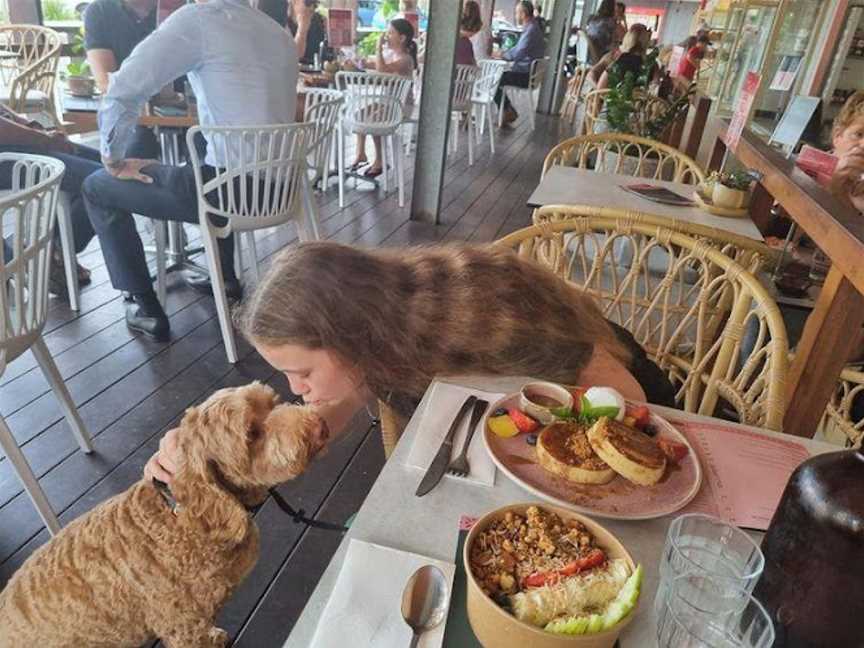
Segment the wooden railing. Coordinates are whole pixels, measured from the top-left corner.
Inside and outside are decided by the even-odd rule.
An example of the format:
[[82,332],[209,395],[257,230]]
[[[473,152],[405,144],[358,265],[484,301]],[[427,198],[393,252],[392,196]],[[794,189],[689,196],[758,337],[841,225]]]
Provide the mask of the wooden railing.
[[772,203],[777,202],[831,260],[831,268],[796,349],[786,387],[787,405],[783,431],[791,434],[812,437],[845,365],[860,343],[860,333],[864,324],[864,219],[857,211],[841,202],[752,132],[745,129],[736,147],[728,148],[725,134],[728,121],[724,119],[709,162],[709,170],[719,169],[727,152],[747,167],[763,174],[755,193],[750,213],[758,226],[767,224]]

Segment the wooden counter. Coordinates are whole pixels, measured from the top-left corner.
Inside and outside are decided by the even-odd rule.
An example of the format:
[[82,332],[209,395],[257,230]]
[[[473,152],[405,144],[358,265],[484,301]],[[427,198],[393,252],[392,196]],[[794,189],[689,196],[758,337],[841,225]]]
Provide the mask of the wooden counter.
[[[837,383],[841,371],[859,344],[864,317],[864,219],[857,211],[834,198],[830,193],[746,128],[737,146],[727,152],[749,168],[764,175],[753,198],[764,211],[776,200],[794,220],[831,260],[832,265],[813,311],[808,318],[802,337],[797,346],[787,382],[787,406],[783,431],[800,436],[812,437]],[[715,144],[709,168],[718,169],[727,151],[725,133],[728,119],[725,123]],[[759,224],[758,214],[754,213],[754,220]]]

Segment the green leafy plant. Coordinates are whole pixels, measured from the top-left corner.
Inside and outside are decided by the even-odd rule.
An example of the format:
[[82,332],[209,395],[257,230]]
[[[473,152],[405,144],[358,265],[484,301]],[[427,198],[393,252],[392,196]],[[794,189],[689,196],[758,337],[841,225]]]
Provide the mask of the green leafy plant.
[[74,20],[76,17],[74,10],[66,6],[63,0],[42,0],[42,8],[43,20],[51,22]]
[[70,50],[76,54],[80,54],[84,52],[85,48],[85,29],[83,23],[78,31],[71,37]]
[[584,425],[591,425],[602,417],[615,418],[619,412],[619,408],[614,406],[601,406],[593,407],[586,397],[582,395],[578,412],[574,412],[568,407],[554,408],[550,410],[555,417],[565,420],[575,420]]
[[747,191],[750,187],[754,179],[750,171],[734,171],[732,172],[714,172],[708,177],[709,182],[717,182],[731,189],[743,191]]
[[637,76],[631,71],[623,73],[613,64],[607,71],[609,78],[609,91],[605,99],[605,106],[609,131],[635,135],[662,141],[672,123],[687,111],[692,93],[695,92],[695,84],[691,84],[686,92],[671,102],[661,100],[649,94],[648,89],[656,66],[659,50],[654,48],[643,57],[643,64]]
[[386,19],[388,19],[399,11],[399,4],[398,0],[385,0],[380,4],[380,9],[382,16]]
[[91,71],[86,61],[81,60],[70,62],[67,66],[66,71],[69,76],[75,76],[86,77],[91,75]]
[[357,54],[365,58],[376,54],[378,41],[382,32],[370,32],[357,44]]

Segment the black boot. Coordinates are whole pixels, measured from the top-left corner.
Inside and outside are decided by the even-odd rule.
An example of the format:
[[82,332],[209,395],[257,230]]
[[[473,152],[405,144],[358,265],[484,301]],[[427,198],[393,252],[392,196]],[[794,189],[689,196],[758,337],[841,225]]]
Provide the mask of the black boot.
[[[212,296],[213,294],[213,288],[209,277],[205,276],[189,271],[184,271],[181,276],[186,284],[198,292]],[[238,302],[242,300],[243,294],[243,286],[235,276],[230,277],[224,276],[225,293],[228,301]]]
[[132,295],[133,303],[128,305],[126,311],[126,319],[127,327],[133,331],[142,333],[158,342],[164,342],[169,339],[170,327],[168,319],[154,292],[150,291],[146,293],[137,293]]

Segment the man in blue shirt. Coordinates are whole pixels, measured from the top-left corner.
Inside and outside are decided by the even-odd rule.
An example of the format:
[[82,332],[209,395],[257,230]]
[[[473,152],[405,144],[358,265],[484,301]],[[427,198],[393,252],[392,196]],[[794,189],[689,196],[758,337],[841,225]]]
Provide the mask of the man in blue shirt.
[[[204,126],[248,126],[293,123],[295,116],[298,57],[292,37],[265,14],[249,6],[247,0],[212,0],[182,7],[171,15],[159,28],[137,46],[118,71],[113,74],[99,113],[102,160],[106,168],[87,177],[83,190],[90,219],[98,235],[113,287],[130,293],[134,302],[126,310],[127,327],[162,341],[169,337],[169,320],[155,295],[141,240],[133,221],[133,213],[161,220],[198,223],[197,193],[192,165],[166,167],[151,160],[125,158],[127,146],[133,136],[141,107],[165,84],[186,74],[196,96],[200,123]],[[233,236],[218,240],[227,295],[239,296],[241,290],[233,265]],[[222,151],[209,140],[202,174],[205,180],[215,176],[214,169],[226,166]]]
[[[525,88],[529,86],[531,63],[536,59],[543,59],[545,48],[544,36],[538,20],[534,14],[534,8],[530,0],[523,0],[516,6],[516,19],[523,29],[519,40],[515,46],[503,53],[502,58],[513,63],[511,69],[505,72],[502,76],[495,100],[500,107],[503,94],[501,86],[512,86]],[[516,120],[519,116],[505,95],[503,108],[505,112],[503,122],[506,125]]]

